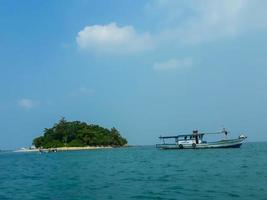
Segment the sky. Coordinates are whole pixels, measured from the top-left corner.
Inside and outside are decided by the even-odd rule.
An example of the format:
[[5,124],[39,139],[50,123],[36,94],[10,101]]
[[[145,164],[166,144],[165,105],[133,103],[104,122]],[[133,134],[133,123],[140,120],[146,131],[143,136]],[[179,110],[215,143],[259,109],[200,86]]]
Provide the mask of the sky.
[[0,6],[0,149],[12,149],[25,146],[30,146],[33,138],[42,135],[44,128],[52,127],[61,117],[71,120],[77,120],[99,125],[109,128],[115,126],[131,145],[154,144],[158,142],[158,136],[192,132],[195,128],[201,131],[217,131],[225,127],[230,131],[230,137],[236,137],[243,132],[248,137],[248,141],[267,141],[267,63],[266,59],[267,47],[267,2],[263,0],[204,0],[200,1],[186,0],[149,0],[143,1],[121,0],[57,0],[36,1],[2,0]]

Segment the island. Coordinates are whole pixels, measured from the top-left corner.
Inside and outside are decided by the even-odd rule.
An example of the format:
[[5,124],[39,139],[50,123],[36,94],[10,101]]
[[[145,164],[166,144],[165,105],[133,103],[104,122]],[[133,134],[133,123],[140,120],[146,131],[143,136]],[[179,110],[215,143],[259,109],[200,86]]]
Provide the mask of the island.
[[88,124],[84,122],[76,121],[68,121],[64,118],[63,118],[51,128],[45,128],[44,131],[43,136],[38,137],[33,140],[33,144],[36,148],[41,149],[46,149],[57,148],[74,150],[77,149],[90,149],[96,147],[121,147],[127,145],[127,140],[121,136],[118,130],[114,127],[110,129],[104,128],[98,125]]

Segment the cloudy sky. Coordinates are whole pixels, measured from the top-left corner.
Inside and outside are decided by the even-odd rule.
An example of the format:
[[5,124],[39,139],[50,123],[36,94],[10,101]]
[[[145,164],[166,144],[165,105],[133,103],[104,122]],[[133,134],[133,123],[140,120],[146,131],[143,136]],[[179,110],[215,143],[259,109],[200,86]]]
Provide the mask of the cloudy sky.
[[33,138],[40,135],[45,127],[50,127],[63,116],[70,120],[79,120],[101,125],[110,128],[115,125],[131,144],[153,144],[157,142],[157,137],[161,135],[190,132],[194,129],[205,131],[218,131],[224,126],[230,129],[233,138],[244,132],[251,141],[267,140],[267,55],[267,2],[258,0],[205,0],[201,1],[181,0],[151,0],[143,1],[121,0],[95,0],[23,1],[3,0],[0,4],[0,94],[0,150],[30,145]]

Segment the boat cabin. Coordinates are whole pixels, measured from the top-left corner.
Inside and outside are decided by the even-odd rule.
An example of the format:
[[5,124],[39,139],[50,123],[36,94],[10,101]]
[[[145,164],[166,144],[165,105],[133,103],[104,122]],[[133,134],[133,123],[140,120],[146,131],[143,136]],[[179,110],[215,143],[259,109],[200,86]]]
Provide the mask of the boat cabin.
[[160,136],[159,139],[161,139],[163,143],[164,144],[168,143],[168,139],[175,139],[175,141],[176,145],[183,144],[181,145],[188,144],[197,144],[206,143],[206,141],[203,141],[203,139],[204,133],[200,133],[196,130],[194,130],[192,134],[185,134],[174,136]]

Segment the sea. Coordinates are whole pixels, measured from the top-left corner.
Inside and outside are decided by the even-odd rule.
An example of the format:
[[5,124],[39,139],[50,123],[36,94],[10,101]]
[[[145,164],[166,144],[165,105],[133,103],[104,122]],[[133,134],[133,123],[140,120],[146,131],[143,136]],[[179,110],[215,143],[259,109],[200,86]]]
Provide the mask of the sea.
[[80,151],[74,151],[50,153],[24,153],[0,152],[0,200],[98,200],[114,199],[118,200],[137,199],[163,199],[170,200],[183,199],[202,200],[206,199],[223,200],[227,199],[254,200],[267,200],[267,143],[246,143],[236,149],[222,149],[160,150],[152,146],[148,146]]

